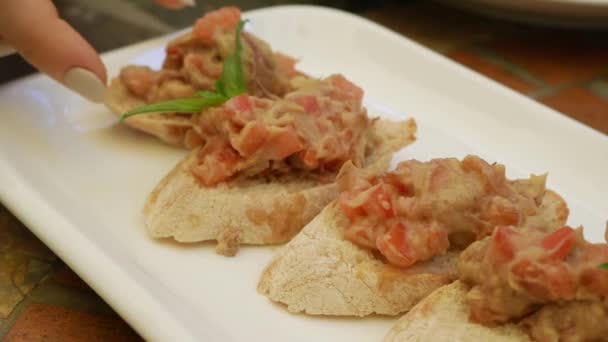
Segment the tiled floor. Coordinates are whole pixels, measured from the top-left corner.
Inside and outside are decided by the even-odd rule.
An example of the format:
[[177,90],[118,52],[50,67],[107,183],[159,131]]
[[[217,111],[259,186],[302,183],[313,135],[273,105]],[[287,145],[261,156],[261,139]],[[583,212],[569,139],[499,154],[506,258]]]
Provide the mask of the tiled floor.
[[[608,135],[608,42],[601,33],[553,31],[482,18],[462,12],[452,10],[424,1],[409,1],[396,6],[397,1],[344,1],[319,2],[359,11],[367,17],[385,25],[426,46],[482,74],[570,116]],[[5,209],[0,205],[0,338],[9,341],[134,341],[141,339],[100,298]],[[197,10],[186,12],[172,12],[158,9],[148,0],[132,0],[130,16],[139,19],[128,22],[117,12],[124,12],[124,7],[113,6],[115,0],[102,2],[91,0],[55,0],[63,16],[83,33],[98,50],[103,51],[164,33],[172,29],[187,26],[202,10],[216,7],[224,1],[200,1]],[[28,68],[16,57],[0,60],[0,70],[11,70],[0,74],[0,82],[28,72]],[[244,9],[288,2],[284,1],[242,1]]]

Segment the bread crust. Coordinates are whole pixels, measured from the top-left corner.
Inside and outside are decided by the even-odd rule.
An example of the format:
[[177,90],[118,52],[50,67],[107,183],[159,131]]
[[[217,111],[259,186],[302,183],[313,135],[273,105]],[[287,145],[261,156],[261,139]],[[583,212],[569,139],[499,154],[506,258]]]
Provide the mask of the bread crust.
[[449,285],[439,288],[419,303],[395,324],[384,338],[382,342],[424,342],[428,341],[445,342],[466,342],[471,341],[504,342],[526,342],[530,340],[527,334],[517,326],[513,324],[506,324],[490,328],[483,325],[474,323],[469,321],[469,310],[466,300],[467,286],[459,280]]

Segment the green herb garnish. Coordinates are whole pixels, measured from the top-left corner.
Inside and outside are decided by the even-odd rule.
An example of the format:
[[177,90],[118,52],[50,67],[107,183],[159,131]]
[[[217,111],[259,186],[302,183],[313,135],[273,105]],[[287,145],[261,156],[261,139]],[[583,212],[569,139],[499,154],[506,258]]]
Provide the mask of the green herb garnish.
[[599,267],[599,268],[604,270],[608,270],[608,263],[602,263],[604,264],[600,264]]
[[200,113],[203,109],[220,105],[232,98],[246,92],[246,86],[243,74],[241,59],[242,46],[240,36],[243,28],[246,21],[240,21],[236,29],[235,44],[235,52],[224,61],[223,69],[219,79],[215,83],[216,92],[204,91],[196,93],[196,97],[177,99],[148,105],[136,108],[122,115],[120,121],[124,120],[132,116],[147,113],[177,112],[184,113]]

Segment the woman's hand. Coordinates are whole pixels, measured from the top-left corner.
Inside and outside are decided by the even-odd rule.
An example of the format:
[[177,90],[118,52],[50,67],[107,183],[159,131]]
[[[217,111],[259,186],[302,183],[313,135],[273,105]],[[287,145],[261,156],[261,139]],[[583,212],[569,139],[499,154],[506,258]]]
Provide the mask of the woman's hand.
[[[95,49],[66,22],[59,17],[57,10],[50,0],[1,0],[0,5],[0,38],[18,52],[31,64],[41,72],[45,73],[65,86],[77,92],[84,97],[94,102],[102,102],[107,80],[106,69]],[[177,9],[194,4],[194,0],[154,0],[161,6],[173,9]]]

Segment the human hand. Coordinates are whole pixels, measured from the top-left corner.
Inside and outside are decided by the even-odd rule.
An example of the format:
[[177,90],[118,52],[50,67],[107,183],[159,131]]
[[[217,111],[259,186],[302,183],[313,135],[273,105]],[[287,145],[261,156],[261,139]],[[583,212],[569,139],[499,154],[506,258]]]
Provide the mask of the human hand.
[[[74,91],[93,102],[102,102],[104,95],[107,78],[106,69],[94,48],[77,32],[66,22],[59,17],[57,10],[50,0],[1,0],[0,5],[0,57],[2,52],[2,40],[17,51],[27,61],[37,69]],[[176,9],[194,5],[194,0],[153,0],[158,4],[169,9]]]

